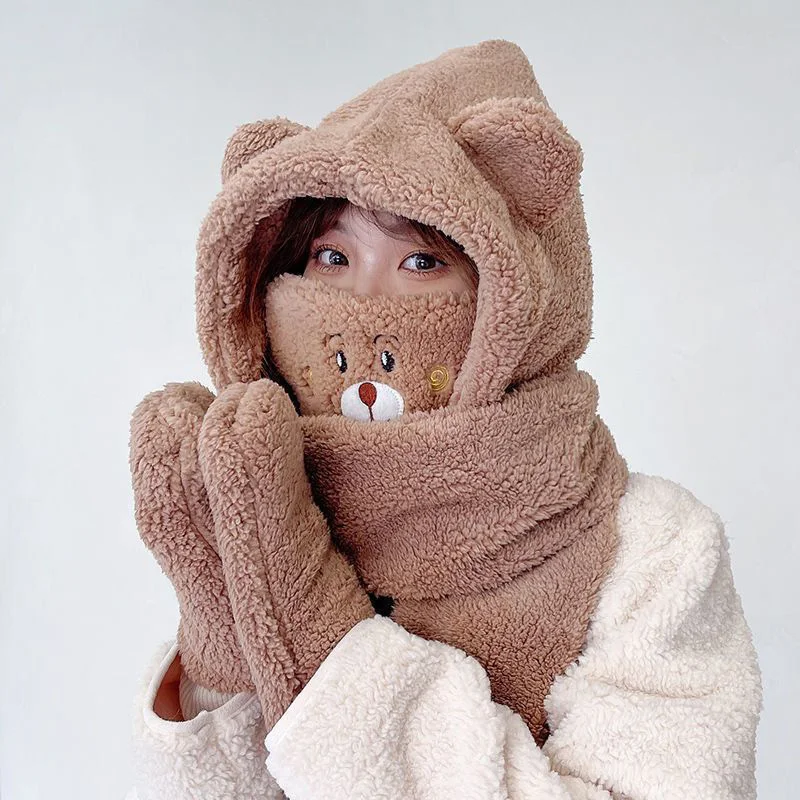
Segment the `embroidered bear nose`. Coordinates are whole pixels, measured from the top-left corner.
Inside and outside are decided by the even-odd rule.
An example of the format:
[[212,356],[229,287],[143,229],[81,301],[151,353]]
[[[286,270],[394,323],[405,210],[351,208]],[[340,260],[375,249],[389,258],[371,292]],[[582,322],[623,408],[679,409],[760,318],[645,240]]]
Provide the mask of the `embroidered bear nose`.
[[358,392],[359,398],[367,407],[371,408],[377,400],[377,391],[375,386],[370,382],[363,382],[359,387]]

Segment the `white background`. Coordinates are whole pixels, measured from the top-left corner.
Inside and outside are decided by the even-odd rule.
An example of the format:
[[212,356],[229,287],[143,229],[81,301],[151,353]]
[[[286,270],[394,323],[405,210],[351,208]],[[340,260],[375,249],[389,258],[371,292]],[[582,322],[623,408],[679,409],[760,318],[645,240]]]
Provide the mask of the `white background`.
[[242,122],[281,114],[312,126],[328,111],[384,76],[448,49],[490,38],[511,38],[527,51],[549,100],[585,150],[584,194],[593,244],[596,286],[594,340],[581,365],[595,374],[601,389],[601,410],[631,468],[678,480],[722,515],[731,541],[734,574],[762,661],[766,698],[758,750],[760,798],[795,796],[798,737],[798,444],[798,264],[800,6],[790,2],[480,2],[416,2],[71,2],[3,4],[0,10],[0,359],[0,464],[2,552],[0,788],[3,800],[122,798],[132,779],[128,740],[133,692],[155,647],[174,633],[178,617],[171,587],[141,543],[134,526],[127,460],[128,416],[142,395],[170,380],[208,379],[194,334],[194,237],[219,184],[218,170],[226,138]]

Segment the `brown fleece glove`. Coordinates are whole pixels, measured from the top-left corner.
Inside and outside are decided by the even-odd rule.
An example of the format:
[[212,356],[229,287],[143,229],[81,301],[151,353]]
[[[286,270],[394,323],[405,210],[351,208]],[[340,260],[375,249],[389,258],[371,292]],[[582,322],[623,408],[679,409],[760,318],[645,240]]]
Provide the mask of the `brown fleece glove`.
[[358,622],[374,615],[371,603],[352,566],[334,546],[327,521],[314,502],[304,463],[303,436],[299,418],[285,390],[266,378],[249,384],[232,384],[223,391],[206,412],[199,436],[200,463],[215,525],[216,538],[239,639],[260,700],[266,724],[271,728],[339,640]]
[[198,461],[197,441],[203,418],[215,396],[198,383],[175,384],[147,395],[134,412],[131,424],[130,459],[137,525],[142,538],[174,586],[180,607],[180,619],[177,637],[183,670],[199,686],[230,693],[253,689],[253,683],[239,644],[219,556],[216,551],[212,520]]

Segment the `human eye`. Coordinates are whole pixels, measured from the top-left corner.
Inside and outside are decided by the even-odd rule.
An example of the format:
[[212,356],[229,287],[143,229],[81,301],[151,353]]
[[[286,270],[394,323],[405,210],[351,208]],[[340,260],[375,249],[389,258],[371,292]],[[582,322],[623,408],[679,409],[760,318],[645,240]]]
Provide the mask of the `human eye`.
[[409,272],[421,274],[426,273],[446,271],[448,265],[428,252],[417,252],[406,257],[401,264],[401,268]]
[[343,267],[348,266],[348,260],[345,254],[339,250],[329,245],[321,245],[312,252],[311,260],[319,271],[334,271]]

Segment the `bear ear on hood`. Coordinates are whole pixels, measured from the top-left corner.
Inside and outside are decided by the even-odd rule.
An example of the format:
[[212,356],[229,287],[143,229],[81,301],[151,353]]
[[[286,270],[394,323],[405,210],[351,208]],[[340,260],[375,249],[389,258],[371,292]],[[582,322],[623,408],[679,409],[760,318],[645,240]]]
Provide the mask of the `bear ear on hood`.
[[239,126],[228,141],[223,159],[221,171],[223,185],[227,182],[242,166],[258,154],[274,147],[285,138],[311,129],[307,126],[279,116],[250,123]]
[[539,231],[546,229],[560,213],[577,189],[582,166],[582,152],[576,140],[572,138],[546,103],[527,97],[493,98],[471,105],[449,119],[448,126],[458,143],[489,182],[509,202]]

